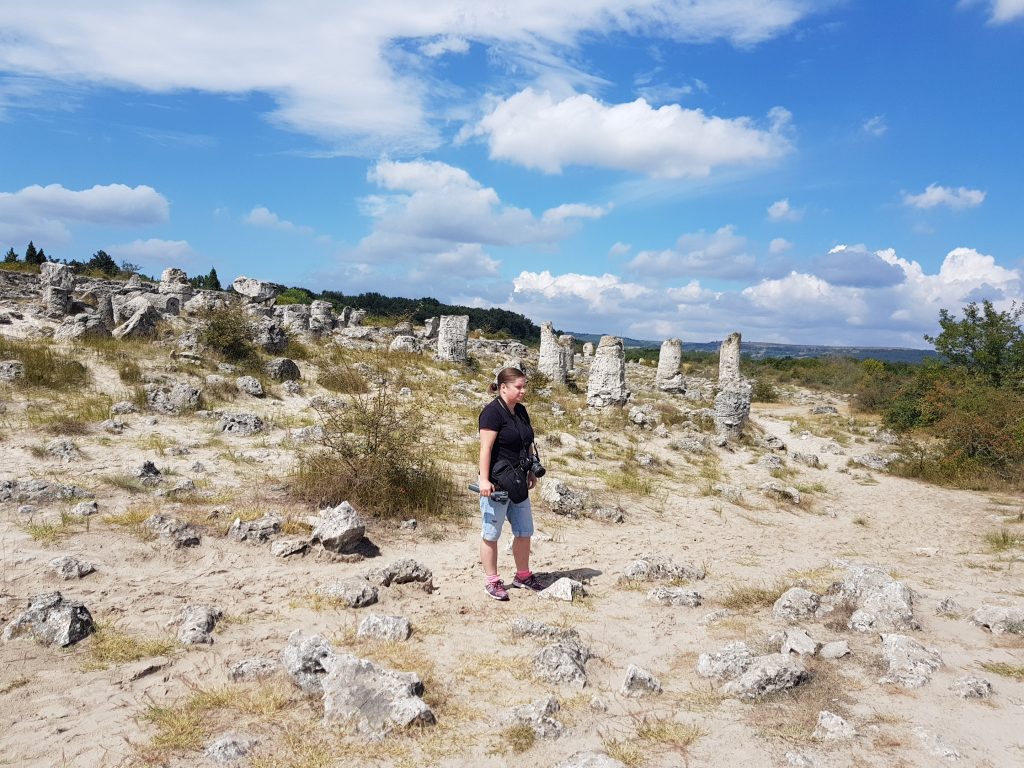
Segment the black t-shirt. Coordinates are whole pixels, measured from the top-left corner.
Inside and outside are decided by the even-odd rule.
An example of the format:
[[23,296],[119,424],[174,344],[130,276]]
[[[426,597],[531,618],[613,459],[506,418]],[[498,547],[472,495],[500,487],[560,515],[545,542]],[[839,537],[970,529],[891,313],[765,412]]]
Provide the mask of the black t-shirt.
[[514,464],[518,463],[522,449],[531,446],[535,437],[526,408],[521,403],[515,406],[514,417],[500,399],[496,398],[484,408],[479,415],[479,428],[494,431],[497,435],[491,454],[490,467],[492,468],[499,458],[505,458]]

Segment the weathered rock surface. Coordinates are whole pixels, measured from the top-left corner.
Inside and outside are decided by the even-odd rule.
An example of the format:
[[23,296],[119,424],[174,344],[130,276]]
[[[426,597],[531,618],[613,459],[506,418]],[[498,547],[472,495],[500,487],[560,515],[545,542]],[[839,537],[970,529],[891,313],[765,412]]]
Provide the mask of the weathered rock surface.
[[292,359],[280,357],[270,360],[264,366],[264,371],[269,378],[279,382],[288,381],[296,381],[301,379],[301,373],[296,363]]
[[733,440],[740,438],[749,419],[752,391],[751,385],[743,380],[729,382],[725,387],[721,388],[715,396],[713,415],[716,431],[722,437]]
[[627,669],[620,691],[622,695],[629,697],[641,697],[659,693],[663,690],[660,681],[649,671],[635,665],[631,664]]
[[556,738],[564,732],[564,726],[553,717],[561,709],[558,700],[553,697],[547,697],[528,704],[513,707],[506,718],[506,722],[511,725],[525,725],[532,729],[536,736],[540,738]]
[[0,481],[0,502],[6,501],[39,503],[55,501],[64,501],[76,498],[93,498],[92,493],[76,486],[48,482],[31,478]]
[[234,291],[253,303],[271,303],[285,287],[270,282],[255,279],[240,275],[233,280],[231,287]]
[[65,599],[60,592],[37,594],[29,599],[26,610],[19,614],[4,628],[3,639],[7,641],[30,634],[40,644],[50,646],[67,647],[78,642],[94,632],[95,628],[91,614],[82,603]]
[[180,625],[177,635],[178,640],[184,645],[213,644],[213,632],[217,622],[223,617],[223,611],[216,607],[204,605],[187,605],[178,619]]
[[681,587],[667,587],[661,586],[650,590],[647,594],[647,600],[661,605],[687,607],[697,607],[701,605],[702,599],[700,594],[695,591],[686,589]]
[[320,511],[320,518],[311,535],[311,541],[315,543],[320,542],[325,549],[335,552],[341,553],[349,551],[357,545],[363,537],[365,532],[365,526],[362,519],[356,510],[347,502],[343,502],[336,507]]
[[815,655],[820,645],[810,637],[806,630],[800,629],[790,629],[786,631],[779,653],[785,654],[794,653],[798,655]]
[[160,314],[153,306],[147,305],[143,308],[138,310],[126,321],[112,330],[111,335],[117,339],[146,339],[155,337],[157,330],[157,324],[160,319]]
[[355,577],[330,582],[319,588],[318,593],[335,600],[339,601],[352,608],[359,608],[374,604],[378,599],[378,589],[363,578]]
[[632,395],[626,386],[624,350],[622,339],[611,336],[602,336],[591,364],[587,387],[587,403],[589,407],[599,408],[624,405]]
[[243,521],[239,518],[235,519],[228,531],[227,537],[240,542],[263,543],[268,541],[270,537],[280,532],[283,522],[282,517],[275,513],[266,513],[261,518],[250,521]]
[[411,626],[409,621],[406,617],[398,616],[389,616],[370,614],[360,623],[356,636],[388,642],[401,642],[407,640],[411,635]]
[[856,736],[856,728],[846,720],[838,715],[827,711],[819,712],[816,728],[812,733],[812,739],[823,741],[842,741],[851,739]]
[[544,647],[534,656],[533,667],[537,676],[549,682],[582,688],[587,684],[586,663],[590,657],[590,651],[578,640],[572,637],[565,637]]
[[144,521],[143,526],[157,534],[161,538],[169,542],[176,548],[199,546],[200,542],[200,533],[195,526],[175,518],[158,513],[151,516]]
[[325,661],[334,656],[334,652],[328,641],[318,634],[307,636],[300,630],[295,630],[290,635],[281,655],[281,662],[286,672],[295,684],[305,692],[311,694],[323,694],[321,680],[326,674]]
[[681,394],[685,392],[685,381],[680,369],[682,358],[682,342],[678,339],[672,338],[663,341],[660,349],[655,381],[655,386],[661,391],[672,394]]
[[241,660],[231,666],[228,673],[231,680],[237,682],[250,682],[265,679],[272,676],[282,669],[282,664],[278,659],[263,657],[255,657]]
[[775,654],[770,654],[754,658],[747,669],[738,677],[722,686],[719,690],[725,695],[748,700],[757,699],[774,692],[794,687],[808,680],[809,675],[798,656]]
[[242,393],[258,398],[263,398],[266,394],[260,381],[256,378],[249,375],[237,377],[235,384],[236,388]]
[[745,643],[741,641],[737,641],[725,645],[720,652],[712,654],[706,653],[699,654],[696,672],[703,677],[716,679],[731,680],[743,674],[753,663],[754,657]]
[[441,361],[457,362],[461,363],[467,361],[467,346],[469,317],[464,315],[454,316],[440,316],[437,341],[437,359]]
[[5,382],[12,382],[18,379],[24,378],[25,374],[25,368],[23,363],[19,360],[4,360],[0,362],[0,381]]
[[541,481],[540,496],[541,500],[550,506],[556,514],[574,517],[578,516],[583,510],[586,503],[586,494],[571,489],[563,482],[553,478],[547,477]]
[[386,587],[396,584],[402,584],[416,582],[427,584],[432,583],[432,572],[428,567],[411,558],[404,558],[379,569],[374,569],[367,573],[366,578],[371,583]]
[[1024,634],[1024,608],[984,605],[973,612],[970,623],[986,629],[997,635],[1007,633]]
[[733,332],[720,344],[719,361],[719,387],[723,389],[742,380],[740,371],[741,349],[741,333]]
[[199,407],[201,398],[201,390],[185,382],[174,382],[170,383],[154,383],[145,385],[145,389],[148,408],[153,411],[170,415],[178,415],[187,411],[194,411]]
[[873,566],[850,566],[843,582],[833,585],[832,591],[851,603],[856,608],[849,622],[849,628],[864,632],[888,629],[895,630],[915,629],[919,627],[913,613],[913,592],[901,582],[895,580],[881,569]]
[[629,581],[698,580],[704,579],[706,574],[704,570],[687,563],[678,563],[670,558],[659,556],[645,556],[632,562],[623,572],[623,578]]
[[540,329],[540,345],[538,359],[538,371],[548,378],[552,384],[565,384],[567,380],[567,373],[570,366],[570,361],[567,356],[565,348],[560,342],[553,330],[552,323],[548,321],[541,324]]
[[544,589],[536,594],[541,598],[571,602],[586,595],[583,583],[567,577],[561,577]]
[[258,415],[251,413],[238,412],[234,413],[224,413],[219,420],[218,427],[219,431],[246,436],[249,436],[263,432],[265,428],[265,423]]
[[922,687],[930,680],[935,670],[942,666],[942,659],[936,650],[927,648],[917,641],[905,635],[893,634],[882,634],[882,650],[884,659],[887,665],[887,673],[879,682],[895,684],[910,689]]
[[986,699],[991,697],[993,693],[993,687],[990,681],[984,678],[969,675],[960,678],[951,685],[950,689],[953,693],[961,698],[968,699]]
[[49,565],[56,575],[63,580],[79,579],[95,571],[95,567],[91,562],[83,561],[71,556],[61,556],[50,561]]
[[556,768],[626,768],[625,764],[617,760],[602,752],[588,751],[575,753],[565,760],[557,764]]
[[806,589],[799,587],[793,587],[788,590],[776,600],[773,606],[772,615],[774,619],[781,621],[794,622],[814,617],[821,601],[820,596]]
[[324,692],[324,722],[345,724],[364,736],[379,738],[397,729],[406,728],[412,725],[432,725],[436,723],[435,715],[421,697],[424,691],[423,685],[418,676],[410,672],[396,672],[348,654],[325,656],[321,664],[327,672],[320,682]]
[[233,763],[247,756],[252,749],[259,744],[258,740],[252,737],[236,734],[225,734],[216,739],[208,745],[204,752],[205,756],[213,762],[224,764]]

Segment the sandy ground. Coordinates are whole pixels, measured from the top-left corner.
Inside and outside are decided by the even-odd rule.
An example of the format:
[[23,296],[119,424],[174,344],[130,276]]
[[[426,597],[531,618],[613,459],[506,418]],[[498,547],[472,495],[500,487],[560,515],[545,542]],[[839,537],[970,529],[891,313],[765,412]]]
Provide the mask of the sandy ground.
[[[26,421],[31,399],[19,391],[0,387],[6,410],[0,453],[0,480],[30,477],[76,483],[95,491],[101,514],[47,544],[35,540],[18,503],[0,504],[0,621],[7,623],[32,595],[56,590],[85,604],[100,623],[134,637],[173,637],[171,623],[187,603],[215,604],[226,612],[211,646],[175,647],[159,658],[97,666],[89,638],[64,651],[22,639],[0,644],[0,766],[203,765],[202,747],[225,731],[251,734],[261,742],[249,759],[257,765],[554,765],[580,749],[614,749],[640,766],[932,766],[951,761],[936,754],[942,744],[958,751],[965,766],[1024,765],[1024,683],[984,671],[982,662],[1024,663],[1024,645],[1018,635],[993,636],[967,620],[981,604],[1024,605],[1020,556],[990,551],[983,538],[1019,513],[1024,501],[1009,495],[951,491],[847,465],[849,457],[880,450],[861,423],[851,427],[843,403],[840,418],[810,416],[810,405],[824,396],[753,407],[754,428],[783,439],[791,452],[816,453],[827,466],[814,470],[787,460],[794,473],[782,481],[806,489],[800,506],[769,500],[757,488],[772,477],[758,461],[768,451],[750,445],[717,452],[711,461],[669,449],[675,430],[665,437],[600,416],[593,461],[568,456],[581,432],[568,428],[561,447],[542,444],[551,477],[625,509],[624,524],[556,516],[535,496],[534,568],[544,579],[567,573],[583,579],[589,596],[576,603],[557,603],[515,590],[509,603],[492,602],[482,590],[474,496],[453,497],[450,519],[420,522],[414,532],[371,519],[366,533],[381,555],[361,562],[340,562],[322,552],[284,559],[272,557],[268,545],[239,544],[223,536],[234,515],[270,511],[298,517],[315,511],[290,500],[283,482],[294,457],[286,426],[309,422],[308,398],[322,390],[308,384],[302,394],[239,400],[225,408],[271,414],[280,425],[257,437],[218,436],[208,419],[131,414],[122,436],[95,429],[74,438],[83,456],[67,464],[36,455],[47,438]],[[738,638],[763,649],[783,626],[772,620],[770,605],[740,609],[719,622],[701,622],[738,588],[804,580],[820,591],[843,576],[843,563],[878,564],[913,589],[921,642],[940,651],[944,664],[925,687],[910,692],[880,683],[880,639],[813,621],[802,624],[817,641],[848,639],[853,655],[817,666],[820,675],[804,689],[753,704],[724,699],[694,670],[697,656]],[[251,656],[277,656],[294,629],[322,633],[340,649],[422,674],[438,726],[371,745],[320,725],[317,701],[304,701],[284,675],[253,687],[228,682],[228,665]],[[559,688],[533,678],[530,661],[542,643],[512,636],[510,622],[519,616],[577,629],[593,652],[585,689]],[[412,584],[380,589],[380,604],[357,610],[339,608],[312,596],[319,585],[409,556],[432,568],[436,590],[428,594]],[[629,562],[648,553],[706,566],[707,579],[691,584],[705,599],[699,608],[670,608],[646,602],[645,591],[618,580]],[[281,699],[272,711],[213,705],[199,717],[197,747],[160,749],[152,708],[177,708],[202,693],[235,688]],[[177,506],[150,493],[129,493],[102,480],[150,458],[173,481],[192,477],[219,495],[215,504]],[[143,506],[188,516],[206,525],[202,546],[178,551],[102,518]],[[514,754],[503,717],[508,708],[550,695],[560,700],[566,733]],[[651,483],[651,494],[605,491],[602,472],[614,471],[627,448],[654,456],[658,466],[638,472]],[[409,642],[390,646],[357,640],[354,629],[368,612],[407,616],[415,629]],[[809,739],[819,708],[842,713],[859,731],[852,741],[827,745]],[[628,664],[643,666],[661,679],[663,694],[637,700],[622,696],[620,688]],[[962,700],[948,686],[966,673],[985,676],[996,690],[988,702]],[[47,564],[63,553],[96,563],[96,572],[76,581],[59,581]],[[111,368],[96,360],[94,387],[116,397],[123,389]],[[654,402],[650,373],[631,365],[629,382],[639,398]],[[722,482],[744,489],[740,504],[704,490],[715,471]],[[645,723],[697,726],[693,742],[643,728]],[[32,522],[56,521],[70,503],[40,504]],[[476,425],[449,420],[446,427],[470,448]],[[948,596],[964,607],[960,617],[935,615],[935,606]],[[505,532],[500,564],[507,581],[512,577]],[[834,434],[845,442],[843,456],[824,452]],[[542,399],[527,397],[532,414],[547,406]],[[463,459],[462,472],[469,480],[473,465]]]

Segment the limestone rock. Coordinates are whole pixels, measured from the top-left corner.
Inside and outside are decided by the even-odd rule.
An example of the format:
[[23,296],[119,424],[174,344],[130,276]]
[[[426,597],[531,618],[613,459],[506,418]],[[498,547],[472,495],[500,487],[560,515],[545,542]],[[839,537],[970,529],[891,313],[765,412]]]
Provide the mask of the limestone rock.
[[48,482],[31,478],[0,481],[0,502],[7,501],[41,503],[56,501],[64,501],[76,498],[92,498],[94,494],[76,486]]
[[244,522],[239,518],[235,519],[227,534],[228,538],[241,542],[246,541],[253,543],[265,543],[272,536],[280,532],[283,522],[281,516],[275,513],[266,513],[260,519]]
[[205,605],[187,605],[179,617],[180,626],[177,635],[178,639],[183,645],[212,644],[214,640],[212,634],[216,624],[223,616],[223,612],[218,608]]
[[806,630],[800,629],[788,629],[786,633],[780,649],[780,653],[785,654],[794,653],[798,655],[814,655],[819,648],[819,644],[810,637]]
[[174,382],[172,383],[154,383],[145,385],[147,405],[150,410],[160,413],[171,415],[178,415],[188,411],[195,411],[199,406],[202,392],[197,388],[185,382]]
[[559,600],[567,602],[573,602],[576,598],[585,596],[586,592],[582,583],[567,577],[562,577],[538,593],[539,597],[548,599]]
[[754,658],[746,671],[720,688],[722,694],[748,700],[757,699],[774,692],[794,687],[809,679],[809,675],[798,657],[780,654],[771,654]]
[[611,336],[602,336],[592,362],[588,379],[587,392],[587,403],[589,407],[600,408],[625,405],[632,393],[626,388],[624,349],[622,339]]
[[300,630],[295,630],[290,634],[286,645],[281,654],[281,662],[286,672],[296,685],[308,694],[323,694],[321,682],[326,672],[325,662],[334,656],[334,652],[329,643],[319,634],[307,636]]
[[580,637],[575,629],[567,629],[533,621],[525,617],[520,616],[513,620],[510,627],[513,635],[519,637],[530,636],[556,640],[571,638],[578,641]]
[[187,275],[183,270],[176,268],[168,268],[163,271],[158,289],[158,293],[172,295],[179,299],[179,305],[183,305],[191,299],[193,294],[193,288],[188,279]]
[[541,332],[538,362],[538,370],[554,384],[565,384],[567,380],[567,374],[570,362],[565,354],[565,350],[553,330],[552,323],[548,321],[541,324]]
[[255,321],[253,331],[253,343],[263,351],[273,354],[281,353],[286,349],[288,342],[288,336],[280,323],[270,318],[261,317]]
[[352,577],[331,582],[318,589],[318,593],[330,598],[337,600],[352,608],[359,608],[374,604],[378,599],[378,592],[377,588],[364,579],[357,577]]
[[347,502],[343,502],[336,507],[321,511],[318,522],[311,535],[311,541],[321,543],[324,548],[334,552],[342,553],[350,550],[360,542],[365,532],[365,526],[358,512]]
[[176,548],[198,546],[200,542],[200,535],[198,530],[192,525],[172,517],[157,513],[151,516],[143,522],[143,526],[154,532],[163,539],[167,540]]
[[667,557],[648,555],[632,562],[623,572],[623,578],[630,581],[696,580],[703,580],[706,574],[704,570],[686,563],[678,563]]
[[749,669],[755,659],[746,644],[740,640],[725,645],[720,652],[712,654],[704,653],[699,655],[696,671],[701,677],[729,680],[737,678]]
[[824,659],[834,660],[851,654],[848,642],[844,640],[840,640],[824,644],[819,651],[819,656]]
[[255,279],[244,276],[239,276],[234,279],[231,286],[234,291],[253,303],[271,303],[285,287],[269,282]]
[[964,676],[955,681],[950,687],[951,691],[961,698],[968,699],[986,699],[991,697],[993,693],[993,687],[990,681],[986,679],[974,676]]
[[941,658],[936,650],[927,648],[917,641],[905,635],[891,634],[882,634],[883,656],[887,665],[887,673],[879,682],[896,684],[909,689],[922,687],[931,679],[933,672],[943,664]]
[[425,689],[418,676],[410,672],[396,672],[348,654],[326,656],[321,662],[327,674],[320,680],[324,693],[324,721],[328,723],[344,723],[366,737],[379,738],[397,729],[418,725],[432,725],[436,723],[435,715],[421,697]]
[[668,587],[660,586],[649,591],[647,595],[647,601],[654,602],[662,605],[688,607],[697,607],[701,605],[702,599],[700,594],[695,591],[685,589],[681,587]]
[[838,715],[827,711],[820,711],[818,717],[816,728],[812,733],[812,739],[823,741],[842,741],[851,739],[856,736],[856,728],[846,720]]
[[47,443],[45,447],[45,452],[50,456],[62,462],[67,463],[71,462],[78,458],[80,454],[76,444],[68,438],[55,438]]
[[18,379],[24,378],[25,374],[25,368],[23,363],[19,360],[5,360],[0,362],[0,382],[12,382]]
[[438,328],[437,349],[436,358],[441,361],[456,362],[465,362],[467,358],[468,325],[469,317],[465,315],[441,315]]
[[723,389],[742,380],[740,370],[741,348],[741,334],[735,331],[725,339],[720,346],[719,361],[719,387]]
[[221,416],[217,427],[221,431],[246,436],[250,436],[262,432],[265,426],[263,421],[257,414],[238,412],[236,413],[226,413]]
[[544,647],[533,658],[533,668],[538,677],[552,683],[567,685],[581,689],[587,684],[586,663],[590,657],[590,652],[577,638],[565,637]]
[[863,632],[887,629],[903,630],[919,628],[913,613],[913,592],[901,582],[895,580],[882,570],[873,566],[851,566],[843,582],[833,586],[833,590],[854,603],[856,610],[849,623],[850,628]]
[[582,492],[572,490],[562,481],[549,477],[541,480],[540,496],[541,500],[550,506],[553,512],[557,514],[576,518],[582,511],[586,502],[586,495]]
[[54,331],[53,340],[58,343],[66,343],[83,339],[90,339],[109,338],[112,334],[101,316],[82,313],[65,318]]
[[638,697],[650,695],[656,693],[661,693],[662,689],[660,681],[650,672],[631,663],[628,668],[620,691],[622,695],[629,697]]
[[752,390],[751,386],[747,381],[739,380],[730,382],[716,394],[714,401],[714,420],[716,432],[721,436],[731,440],[740,439],[749,418]]
[[772,614],[773,618],[780,621],[793,622],[813,617],[820,604],[820,596],[806,589],[799,587],[793,587],[788,590],[776,600],[773,606]]
[[412,558],[405,558],[394,562],[383,568],[370,571],[366,576],[367,580],[372,583],[387,587],[393,584],[400,584],[416,582],[427,584],[432,582],[432,573],[430,569]]
[[281,539],[274,541],[271,545],[271,554],[275,557],[285,558],[294,555],[302,555],[306,553],[310,545],[309,540],[299,539]]
[[60,579],[65,580],[79,579],[95,571],[93,564],[86,561],[81,561],[74,557],[68,556],[62,556],[51,560],[49,564],[51,568]]
[[39,283],[45,287],[55,287],[65,291],[73,291],[76,285],[77,279],[70,265],[50,261],[40,264]]
[[237,682],[250,682],[265,679],[272,676],[282,669],[281,663],[278,659],[263,657],[254,657],[241,660],[230,667],[228,675],[231,680]]
[[801,495],[799,490],[794,487],[784,485],[777,481],[774,480],[763,483],[760,487],[762,494],[769,497],[799,505],[801,501]]
[[893,458],[871,453],[853,457],[849,460],[853,463],[860,465],[872,470],[879,471],[886,471]]
[[357,630],[357,636],[388,642],[401,642],[407,640],[411,634],[411,627],[408,619],[401,616],[386,616],[374,614],[370,614],[363,619]]
[[67,647],[78,642],[94,632],[95,628],[90,612],[82,603],[66,600],[60,592],[37,594],[28,600],[27,609],[18,615],[3,629],[3,640],[8,641],[24,635],[31,635],[39,643],[49,646]]
[[556,768],[626,768],[625,764],[611,757],[603,752],[588,751],[575,753],[565,760],[557,764]]
[[232,763],[245,757],[259,742],[251,737],[234,734],[226,734],[219,737],[209,744],[204,753],[207,758],[214,762],[223,764]]
[[685,392],[685,381],[680,369],[682,357],[682,342],[678,339],[673,338],[663,341],[661,346],[655,380],[655,386],[661,391],[672,394],[681,394]]
[[389,345],[389,351],[397,351],[415,353],[419,351],[418,343],[416,338],[410,335],[399,335],[394,338]]
[[971,624],[987,629],[996,635],[1005,633],[1024,634],[1024,608],[984,605],[973,612],[971,619]]
[[289,358],[279,357],[268,361],[264,366],[264,371],[268,377],[275,381],[295,381],[301,379],[301,373],[296,363]]
[[261,398],[265,397],[265,392],[259,379],[252,376],[246,375],[236,379],[235,386],[241,392],[257,398]]
[[564,732],[564,726],[553,717],[560,709],[559,702],[553,697],[548,697],[533,702],[529,704],[513,707],[506,718],[506,723],[514,725],[525,725],[531,728],[538,738],[556,738]]

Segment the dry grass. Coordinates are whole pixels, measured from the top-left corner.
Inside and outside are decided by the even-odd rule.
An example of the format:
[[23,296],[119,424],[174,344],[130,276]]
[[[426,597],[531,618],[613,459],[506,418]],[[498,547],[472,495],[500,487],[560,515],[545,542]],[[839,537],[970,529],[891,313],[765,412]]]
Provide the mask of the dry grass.
[[849,693],[854,686],[853,681],[843,676],[835,666],[827,662],[811,660],[805,664],[812,680],[800,686],[773,694],[752,705],[748,717],[749,722],[763,737],[797,743],[809,742],[816,726],[819,712],[826,710],[849,718],[847,707],[851,704]]
[[528,724],[519,723],[510,726],[504,729],[501,734],[502,740],[509,751],[514,754],[520,754],[529,750],[535,745],[537,738],[536,731]]
[[124,473],[118,474],[106,474],[99,477],[100,481],[107,485],[132,494],[146,493],[149,489],[141,483],[140,479],[132,475]]
[[26,685],[31,682],[30,678],[22,675],[14,678],[10,681],[1,685],[0,686],[0,695],[6,695]]
[[155,534],[143,526],[144,521],[159,511],[159,507],[153,503],[128,508],[125,512],[101,515],[101,520],[106,523],[128,529],[134,535],[140,538],[147,539],[155,538]]
[[625,739],[609,739],[603,743],[608,754],[630,768],[638,768],[645,765],[652,753],[662,754],[666,751],[678,753],[685,765],[687,749],[706,732],[694,724],[680,722],[670,717],[653,717],[643,716],[637,722],[635,735]]
[[1019,681],[1024,681],[1024,665],[1018,665],[1002,662],[983,662],[980,666],[987,671]]
[[727,593],[720,601],[723,606],[732,610],[745,611],[756,610],[772,606],[789,587],[788,583],[779,580],[770,585],[732,585]]
[[174,652],[179,646],[173,637],[142,637],[126,633],[116,626],[97,620],[95,631],[89,642],[87,649],[87,658],[83,666],[87,670],[108,668],[113,665],[127,663],[154,656],[164,656]]
[[81,518],[63,512],[58,522],[39,522],[31,521],[22,525],[21,528],[36,542],[45,547],[52,546],[59,543],[66,537],[79,531],[88,530],[89,524],[89,517]]
[[1004,528],[998,531],[989,532],[985,534],[984,539],[992,552],[1003,552],[1021,547],[1024,547],[1024,535]]

